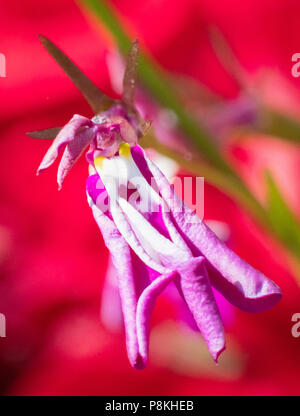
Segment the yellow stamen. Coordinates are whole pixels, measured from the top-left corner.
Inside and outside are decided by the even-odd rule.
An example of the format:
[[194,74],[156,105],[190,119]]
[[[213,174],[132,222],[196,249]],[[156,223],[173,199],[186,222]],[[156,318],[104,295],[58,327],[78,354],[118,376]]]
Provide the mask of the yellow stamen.
[[131,155],[130,145],[127,143],[122,143],[119,148],[119,155],[125,157],[125,158],[129,158]]
[[94,159],[94,164],[96,168],[101,169],[103,165],[105,158],[105,157],[100,156]]

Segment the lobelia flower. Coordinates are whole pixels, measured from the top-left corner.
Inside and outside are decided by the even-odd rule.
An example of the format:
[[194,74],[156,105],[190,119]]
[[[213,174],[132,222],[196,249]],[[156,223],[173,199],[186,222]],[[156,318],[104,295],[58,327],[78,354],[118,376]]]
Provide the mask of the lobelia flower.
[[[81,89],[85,81],[84,95],[91,102],[96,115],[91,119],[76,114],[63,128],[30,133],[32,137],[56,137],[38,168],[38,173],[49,167],[65,147],[58,169],[57,181],[60,188],[68,172],[83,152],[88,149],[86,156],[90,169],[86,187],[88,202],[108,248],[118,276],[118,285],[125,325],[127,349],[130,362],[134,368],[144,368],[148,354],[150,319],[156,299],[169,284],[174,284],[187,305],[215,361],[225,347],[224,329],[212,288],[216,289],[234,305],[247,312],[260,312],[273,306],[282,297],[278,286],[231,251],[176,194],[173,188],[159,169],[147,156],[137,142],[149,124],[142,121],[133,106],[135,76],[138,48],[137,42],[133,42],[129,55],[123,83],[123,96],[120,102],[104,99],[102,93],[98,96],[90,83],[57,47],[45,38],[41,38],[43,44]],[[110,107],[99,112],[101,106]]]

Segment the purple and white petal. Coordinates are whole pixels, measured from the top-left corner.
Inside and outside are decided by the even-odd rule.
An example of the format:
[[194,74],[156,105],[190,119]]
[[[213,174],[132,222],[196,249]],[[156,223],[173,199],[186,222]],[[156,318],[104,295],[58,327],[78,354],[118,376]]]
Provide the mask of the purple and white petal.
[[204,264],[205,262],[203,257],[198,257],[182,264],[179,271],[180,273],[180,284],[183,296],[194,318],[201,333],[205,340],[209,350],[217,363],[219,354],[225,349],[225,341],[223,325],[206,270]]
[[163,275],[154,280],[143,292],[140,297],[138,301],[137,310],[137,334],[139,346],[139,351],[145,365],[148,357],[149,339],[150,322],[152,314],[156,299],[173,279],[177,275],[176,270],[165,275]]

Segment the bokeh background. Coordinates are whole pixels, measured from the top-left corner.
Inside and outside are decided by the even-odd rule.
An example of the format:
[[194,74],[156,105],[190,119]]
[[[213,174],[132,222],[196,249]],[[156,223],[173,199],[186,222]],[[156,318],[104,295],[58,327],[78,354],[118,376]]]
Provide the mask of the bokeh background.
[[[0,393],[11,395],[260,395],[298,395],[300,391],[300,339],[291,336],[292,314],[300,312],[300,291],[282,250],[239,206],[221,191],[205,183],[205,218],[224,222],[230,231],[229,245],[240,255],[280,285],[283,292],[283,300],[270,311],[257,315],[247,314],[227,305],[226,331],[228,347],[217,367],[212,361],[199,335],[183,329],[174,319],[173,305],[166,299],[160,298],[153,317],[149,364],[144,371],[133,370],[127,360],[123,332],[106,328],[100,320],[100,299],[109,256],[91,214],[85,196],[86,165],[84,158],[77,163],[61,191],[57,191],[55,168],[37,178],[34,173],[50,143],[27,138],[24,132],[64,124],[75,113],[91,116],[90,110],[76,89],[39,43],[37,34],[41,33],[49,37],[71,56],[103,91],[114,95],[106,62],[112,46],[95,21],[87,16],[73,0],[18,0],[0,2],[0,52],[6,55],[8,76],[0,80],[0,310],[7,318],[7,337],[0,339]],[[202,83],[225,100],[234,99],[239,93],[237,85],[215,56],[208,34],[209,27],[217,26],[226,37],[242,66],[254,78],[262,68],[270,69],[270,76],[264,79],[261,86],[270,101],[300,115],[300,79],[291,76],[291,56],[300,51],[300,4],[298,0],[221,0],[130,0],[110,0],[123,22],[163,67],[174,74],[186,75]],[[232,162],[260,198],[265,194],[260,174],[265,165],[272,170],[296,216],[300,217],[300,146],[269,136],[248,134],[243,141],[230,147]]]

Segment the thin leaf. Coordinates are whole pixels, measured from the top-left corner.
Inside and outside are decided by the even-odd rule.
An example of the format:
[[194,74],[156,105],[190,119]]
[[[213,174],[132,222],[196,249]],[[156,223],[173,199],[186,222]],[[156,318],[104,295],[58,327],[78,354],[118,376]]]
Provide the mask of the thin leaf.
[[137,39],[132,42],[127,58],[125,72],[123,80],[123,91],[122,100],[126,107],[131,110],[134,106],[134,102],[135,88],[137,76],[137,68],[139,49],[139,43]]
[[26,133],[26,135],[32,138],[39,139],[54,139],[57,135],[61,129],[63,127],[55,127],[51,128],[40,130],[29,132]]
[[106,109],[112,102],[112,100],[100,91],[93,83],[60,49],[47,38],[43,35],[39,35],[39,38],[42,44],[50,54],[56,61],[80,91],[91,107],[95,114],[102,110]]
[[271,227],[272,227],[274,232],[280,237],[281,241],[295,253],[299,255],[300,251],[300,223],[291,210],[285,200],[270,173],[271,172],[266,172],[266,179],[268,195],[268,204],[267,211]]

